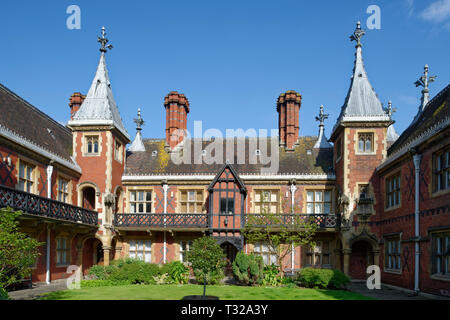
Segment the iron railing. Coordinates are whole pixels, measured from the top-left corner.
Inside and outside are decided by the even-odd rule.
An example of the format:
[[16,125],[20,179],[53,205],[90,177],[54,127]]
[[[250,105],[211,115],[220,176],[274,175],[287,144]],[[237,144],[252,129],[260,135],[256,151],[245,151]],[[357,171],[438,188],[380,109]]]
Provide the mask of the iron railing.
[[167,227],[176,228],[207,228],[208,226],[206,214],[115,214],[115,227],[152,227],[163,228]]
[[81,224],[85,224],[94,226],[98,226],[98,214],[97,212],[74,206],[54,200],[46,198],[0,185],[0,208],[10,207],[14,210],[21,211],[27,215],[37,216]]

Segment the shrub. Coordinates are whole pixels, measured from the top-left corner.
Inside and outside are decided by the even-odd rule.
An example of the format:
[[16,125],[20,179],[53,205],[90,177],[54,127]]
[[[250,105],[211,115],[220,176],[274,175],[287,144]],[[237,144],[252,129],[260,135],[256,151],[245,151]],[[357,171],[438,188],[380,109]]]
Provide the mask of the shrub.
[[117,268],[117,267],[113,265],[107,266],[103,266],[95,265],[90,268],[89,273],[88,275],[91,276],[95,277],[95,279],[102,280],[106,280]]
[[7,291],[0,286],[0,301],[3,300],[9,300],[9,297]]
[[155,282],[153,277],[161,275],[161,269],[159,265],[147,263],[143,261],[139,260],[128,259],[118,263],[117,266],[107,279],[115,282],[119,281],[120,282],[127,281],[132,284],[154,284]]
[[[224,270],[222,269],[217,269],[212,271],[211,271],[206,274],[206,284],[209,285],[213,285],[220,284],[221,280],[225,277]],[[204,274],[202,270],[198,269],[197,269],[195,270],[194,271],[194,275],[197,283],[200,284],[204,284]]]
[[183,263],[178,261],[175,261],[168,264],[169,268],[168,274],[173,282],[179,284],[187,284],[189,281],[189,269]]
[[305,268],[301,269],[298,275],[298,280],[302,286],[312,288],[323,288],[321,289],[330,288],[334,288],[339,289],[344,288],[346,284],[350,282],[349,278],[339,270],[325,269]]
[[248,255],[244,253],[240,252],[236,255],[236,258],[232,265],[233,273],[236,279],[239,283],[247,285],[253,285],[258,283],[263,277],[263,272],[264,266],[263,261],[261,256],[254,255],[252,254]]
[[270,266],[266,266],[264,269],[263,275],[264,275],[262,282],[263,285],[274,286],[278,286],[282,284],[283,279],[284,278],[280,276],[280,272],[279,267],[273,264]]
[[168,273],[165,273],[157,276],[153,276],[153,278],[155,282],[156,285],[160,285],[169,284],[173,283],[173,282]]

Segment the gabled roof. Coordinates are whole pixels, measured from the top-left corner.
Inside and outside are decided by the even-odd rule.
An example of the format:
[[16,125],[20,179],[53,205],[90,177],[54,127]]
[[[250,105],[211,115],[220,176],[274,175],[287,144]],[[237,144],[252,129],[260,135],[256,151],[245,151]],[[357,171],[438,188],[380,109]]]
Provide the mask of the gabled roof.
[[388,156],[398,152],[399,151],[412,143],[428,132],[432,132],[436,128],[440,127],[447,128],[450,118],[450,84],[449,84],[431,100],[428,103],[426,107],[420,115],[418,119],[413,121],[410,126],[406,129],[396,141],[388,150]]
[[112,125],[118,129],[128,140],[131,140],[121,118],[120,114],[112,93],[111,85],[106,64],[105,54],[102,52],[96,73],[88,93],[79,110],[74,115],[72,120],[67,124],[71,126],[98,125]]
[[247,189],[244,183],[240,178],[238,174],[233,167],[234,166],[228,163],[224,165],[210,184],[208,188],[208,191],[212,191],[215,185],[218,181],[224,172],[228,169],[231,173],[235,179],[235,180],[238,184],[241,192],[246,193],[247,193]]
[[72,146],[73,140],[71,130],[60,124],[13,92],[7,88],[0,84],[0,134],[8,139],[20,144],[29,149],[51,159],[61,163],[61,164],[74,170],[79,171],[79,167],[72,158]]

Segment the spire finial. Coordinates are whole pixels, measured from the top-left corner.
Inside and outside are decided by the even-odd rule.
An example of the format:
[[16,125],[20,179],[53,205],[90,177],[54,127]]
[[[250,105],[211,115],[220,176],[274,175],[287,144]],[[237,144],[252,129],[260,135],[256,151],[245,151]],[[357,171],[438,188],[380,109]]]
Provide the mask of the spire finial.
[[388,103],[387,113],[390,118],[392,118],[393,114],[394,113],[398,110],[396,108],[392,108],[392,101],[389,100]]
[[316,117],[316,121],[318,121],[320,122],[320,126],[324,126],[324,121],[329,118],[329,114],[325,114],[324,111],[324,106],[322,105],[321,104],[320,109],[319,116]]
[[363,36],[365,35],[365,31],[362,29],[361,28],[361,24],[358,20],[356,29],[353,34],[353,35],[350,36],[350,40],[353,41],[357,41],[357,47],[360,46],[362,46],[360,41]]
[[141,109],[139,108],[137,113],[138,117],[134,119],[134,123],[137,125],[136,129],[137,131],[141,131],[142,129],[142,127],[145,123],[146,122],[142,119],[141,114]]
[[101,50],[102,54],[106,53],[108,48],[109,50],[113,49],[113,46],[110,44],[108,45],[109,40],[106,37],[106,31],[105,27],[102,27],[102,36],[100,37],[98,37],[98,41],[101,45],[100,52]]
[[419,78],[419,80],[414,83],[417,87],[421,86],[425,88],[422,91],[422,100],[421,109],[418,111],[424,110],[425,106],[428,104],[429,100],[429,84],[433,82],[434,82],[437,77],[438,76],[429,76],[429,66],[426,64],[424,67],[424,71],[423,75]]

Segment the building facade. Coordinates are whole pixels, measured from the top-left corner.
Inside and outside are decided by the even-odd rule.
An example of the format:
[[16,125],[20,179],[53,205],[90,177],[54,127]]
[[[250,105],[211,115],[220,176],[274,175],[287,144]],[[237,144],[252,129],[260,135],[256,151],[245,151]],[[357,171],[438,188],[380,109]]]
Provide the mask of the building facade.
[[166,125],[165,139],[143,139],[141,131],[144,124],[140,109],[136,120],[137,129],[133,142],[125,127],[114,99],[106,63],[106,53],[109,48],[104,29],[99,39],[101,55],[94,79],[87,94],[74,93],[70,99],[67,127],[58,123],[3,86],[0,87],[0,206],[23,211],[20,223],[22,230],[45,244],[33,272],[33,282],[48,282],[69,277],[67,266],[78,265],[85,275],[94,264],[108,265],[111,260],[129,257],[160,264],[176,260],[183,261],[192,241],[204,235],[213,236],[224,250],[230,263],[239,251],[260,254],[267,265],[276,262],[273,252],[263,243],[248,243],[242,233],[249,216],[268,212],[282,215],[287,224],[297,217],[312,219],[318,226],[315,248],[297,246],[284,260],[281,268],[289,274],[307,266],[341,269],[353,279],[365,280],[368,265],[380,266],[382,282],[406,288],[446,296],[450,291],[450,155],[449,130],[450,85],[430,100],[428,66],[417,84],[423,86],[421,105],[411,125],[399,137],[393,126],[391,102],[384,108],[370,83],[363,63],[361,39],[364,33],[359,24],[351,39],[356,42],[355,62],[350,87],[340,114],[328,140],[325,133],[325,121],[328,117],[322,106],[316,120],[320,123],[318,136],[300,136],[302,96],[294,90],[281,94],[277,101],[279,135],[266,138],[244,137],[196,139],[187,134],[187,118],[191,108],[187,96],[173,91],[165,97]]

